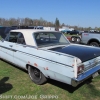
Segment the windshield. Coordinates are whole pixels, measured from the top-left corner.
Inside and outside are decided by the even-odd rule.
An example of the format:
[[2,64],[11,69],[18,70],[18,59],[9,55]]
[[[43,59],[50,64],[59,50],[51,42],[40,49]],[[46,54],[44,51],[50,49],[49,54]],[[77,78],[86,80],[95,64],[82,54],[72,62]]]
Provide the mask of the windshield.
[[63,34],[59,32],[40,32],[38,33],[34,33],[34,37],[36,41],[37,45],[37,46],[42,47],[48,46],[59,45],[68,45],[69,43],[69,41],[65,38]]

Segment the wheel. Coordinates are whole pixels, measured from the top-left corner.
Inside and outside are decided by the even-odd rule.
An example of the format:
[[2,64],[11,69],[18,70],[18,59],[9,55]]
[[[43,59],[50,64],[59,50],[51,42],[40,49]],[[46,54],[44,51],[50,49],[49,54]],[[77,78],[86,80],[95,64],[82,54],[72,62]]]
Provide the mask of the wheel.
[[73,37],[72,35],[71,40],[72,42],[76,42],[76,37]]
[[92,46],[99,47],[99,44],[96,42],[92,42],[88,45]]
[[76,39],[77,43],[80,43],[81,40],[80,37],[77,37]]
[[40,70],[34,67],[30,66],[28,66],[28,72],[30,77],[33,82],[39,85],[44,83],[48,80],[46,78]]

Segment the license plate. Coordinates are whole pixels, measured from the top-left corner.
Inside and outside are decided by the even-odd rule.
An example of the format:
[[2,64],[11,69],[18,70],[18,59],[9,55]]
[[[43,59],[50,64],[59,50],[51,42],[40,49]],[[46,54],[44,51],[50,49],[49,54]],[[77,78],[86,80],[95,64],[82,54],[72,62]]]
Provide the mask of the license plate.
[[92,75],[93,79],[94,78],[98,76],[100,74],[97,72]]

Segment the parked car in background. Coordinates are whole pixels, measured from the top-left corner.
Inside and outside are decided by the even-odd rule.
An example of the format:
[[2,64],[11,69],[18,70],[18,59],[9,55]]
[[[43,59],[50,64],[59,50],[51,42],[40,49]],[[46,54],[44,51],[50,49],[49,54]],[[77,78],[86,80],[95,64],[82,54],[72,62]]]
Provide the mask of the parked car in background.
[[4,40],[0,40],[0,58],[5,60],[11,63],[28,71],[30,77],[33,82],[37,84],[43,84],[48,78],[63,82],[70,85],[75,86],[76,86],[84,81],[88,79],[91,79],[99,75],[100,71],[100,48],[85,46],[81,45],[71,44],[61,32],[53,31],[42,30],[26,29],[20,29],[16,30],[11,30]]
[[63,29],[59,32],[61,32],[66,34],[68,30],[69,31],[70,30]]
[[16,29],[28,29],[28,26],[24,26],[21,25],[17,26],[10,26]]
[[20,29],[43,29],[43,26],[16,26],[6,27],[2,26],[1,28],[0,26],[0,34],[4,40],[6,36],[11,30]]
[[28,26],[28,29],[43,29],[43,26]]
[[43,26],[11,26],[17,29],[43,29]]
[[17,29],[14,27],[0,27],[0,34],[4,40],[6,36],[10,31],[11,30]]
[[81,39],[81,43],[84,44],[88,45],[93,46],[99,47],[100,45],[100,33],[96,32],[97,33],[93,32],[89,33],[91,32],[86,33],[88,32],[84,32],[83,34],[82,32]]
[[80,34],[78,30],[73,30],[71,31],[67,31],[67,34],[74,35],[79,35]]

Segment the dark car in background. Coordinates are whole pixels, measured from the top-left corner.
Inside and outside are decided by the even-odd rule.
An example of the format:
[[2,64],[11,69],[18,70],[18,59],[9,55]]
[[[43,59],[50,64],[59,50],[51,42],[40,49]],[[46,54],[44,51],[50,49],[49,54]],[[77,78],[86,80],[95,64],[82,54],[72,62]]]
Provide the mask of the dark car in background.
[[81,33],[77,30],[73,30],[71,31],[67,31],[67,34],[74,35],[79,35]]
[[28,29],[28,26],[10,26],[16,29]]
[[4,40],[6,36],[9,32],[11,30],[18,29],[15,27],[0,27],[0,35]]
[[43,26],[10,26],[17,29],[43,29]]
[[4,40],[5,38],[10,31],[10,30],[21,29],[42,29],[43,31],[43,26],[11,26],[9,27],[4,26],[0,27],[0,35]]

